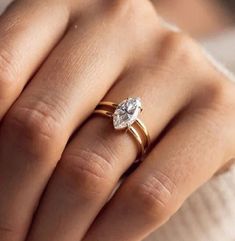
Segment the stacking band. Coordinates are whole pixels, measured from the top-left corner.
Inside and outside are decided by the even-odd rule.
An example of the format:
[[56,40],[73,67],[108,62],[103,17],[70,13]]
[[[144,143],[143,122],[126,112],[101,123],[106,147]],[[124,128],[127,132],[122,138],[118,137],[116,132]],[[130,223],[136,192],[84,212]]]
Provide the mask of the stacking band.
[[141,120],[137,118],[139,114],[142,110],[140,98],[129,98],[118,104],[113,102],[105,101],[99,103],[94,112],[94,113],[113,119],[114,128],[117,130],[125,130],[131,134],[134,138],[138,146],[138,159],[144,155],[150,144],[150,137],[147,128]]

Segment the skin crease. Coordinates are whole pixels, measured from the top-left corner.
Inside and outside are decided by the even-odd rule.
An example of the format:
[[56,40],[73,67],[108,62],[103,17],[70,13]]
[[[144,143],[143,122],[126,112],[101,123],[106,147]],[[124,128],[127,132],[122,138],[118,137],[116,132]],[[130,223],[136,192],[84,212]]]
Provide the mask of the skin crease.
[[[146,0],[91,0],[86,1],[64,0],[54,0],[40,1],[18,0],[0,18],[0,92],[1,104],[0,111],[2,119],[0,129],[0,241],[66,241],[70,240],[99,241],[138,241],[142,239],[169,219],[191,193],[208,180],[234,157],[235,129],[234,125],[235,109],[234,85],[207,60],[197,43],[183,33],[175,32],[163,25],[150,2]],[[143,102],[144,110],[141,117],[150,132],[152,148],[144,161],[123,183],[110,200],[110,195],[124,172],[129,168],[135,159],[137,150],[132,138],[124,132],[115,132],[109,120],[104,118],[90,115],[101,99],[118,102],[129,96],[140,96]],[[164,135],[158,138],[164,129]]]

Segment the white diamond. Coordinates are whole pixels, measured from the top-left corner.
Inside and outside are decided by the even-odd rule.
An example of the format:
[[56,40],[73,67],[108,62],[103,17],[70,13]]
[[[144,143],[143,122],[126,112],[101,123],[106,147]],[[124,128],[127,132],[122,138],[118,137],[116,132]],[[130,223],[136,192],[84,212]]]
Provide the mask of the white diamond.
[[113,115],[113,122],[114,128],[120,130],[120,129],[124,129],[132,125],[136,120],[142,109],[142,106],[140,98],[128,98],[120,103],[117,107]]

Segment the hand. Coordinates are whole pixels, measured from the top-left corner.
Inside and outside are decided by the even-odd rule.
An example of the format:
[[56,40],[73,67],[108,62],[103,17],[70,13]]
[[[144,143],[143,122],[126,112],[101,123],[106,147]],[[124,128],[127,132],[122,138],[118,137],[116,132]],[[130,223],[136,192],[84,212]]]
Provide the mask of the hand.
[[[184,34],[171,29],[160,21],[151,4],[146,0],[89,0],[85,1],[65,0],[17,0],[0,19],[0,114],[1,118],[0,141],[0,241],[21,241],[26,239],[30,241],[66,241],[70,240],[99,241],[135,241],[140,240],[169,219],[191,193],[210,178],[234,157],[235,131],[235,104],[234,85],[208,59],[198,45]],[[129,97],[142,97],[144,110],[141,116],[150,133],[152,148],[141,165],[128,177],[110,200],[109,198],[120,178],[135,160],[137,152],[136,144],[128,133],[115,131],[110,120],[92,114],[96,106],[102,99],[117,102]]]

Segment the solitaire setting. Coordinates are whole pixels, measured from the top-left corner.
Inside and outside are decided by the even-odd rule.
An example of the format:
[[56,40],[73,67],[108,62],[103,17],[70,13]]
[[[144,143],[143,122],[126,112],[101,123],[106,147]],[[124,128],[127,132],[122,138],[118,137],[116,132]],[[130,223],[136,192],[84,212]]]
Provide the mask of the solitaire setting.
[[141,100],[138,96],[137,98],[130,98],[126,99],[119,104],[114,112],[113,117],[113,124],[115,129],[118,130],[129,128],[137,119],[139,115],[142,110],[142,105]]
[[147,129],[143,122],[138,118],[143,109],[142,106],[141,99],[138,97],[129,97],[118,104],[113,102],[107,101],[101,101],[97,106],[94,112],[96,114],[104,116],[112,119],[114,129],[118,131],[126,130],[126,132],[129,132],[138,144],[139,155],[137,160],[139,160],[146,152],[150,144],[150,137]]

